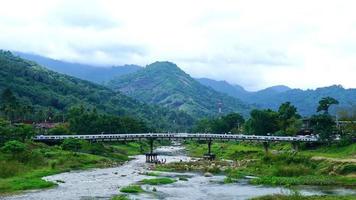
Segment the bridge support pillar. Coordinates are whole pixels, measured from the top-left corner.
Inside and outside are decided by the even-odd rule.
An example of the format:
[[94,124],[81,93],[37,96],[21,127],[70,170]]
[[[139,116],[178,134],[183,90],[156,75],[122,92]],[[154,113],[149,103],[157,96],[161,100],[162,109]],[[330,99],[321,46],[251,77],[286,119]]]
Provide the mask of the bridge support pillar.
[[292,147],[293,151],[297,152],[299,148],[299,143],[297,142],[292,142]]
[[265,153],[268,153],[269,147],[269,143],[267,142],[263,142],[263,145]]
[[155,140],[151,139],[149,141],[150,148],[150,152],[145,154],[146,158],[146,163],[156,163],[158,160],[158,154],[153,152],[153,145],[154,141]]
[[211,161],[215,159],[215,154],[211,153],[211,146],[212,142],[210,139],[208,142],[208,153],[204,154],[204,159],[207,160]]

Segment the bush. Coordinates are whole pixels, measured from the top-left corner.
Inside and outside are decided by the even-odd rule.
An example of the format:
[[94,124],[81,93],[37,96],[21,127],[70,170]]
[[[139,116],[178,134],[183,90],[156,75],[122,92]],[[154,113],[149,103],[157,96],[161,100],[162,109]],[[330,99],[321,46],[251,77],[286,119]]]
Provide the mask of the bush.
[[23,165],[20,163],[16,161],[0,161],[0,178],[6,178],[14,176],[19,174],[23,169]]
[[352,164],[348,164],[344,166],[343,166],[340,171],[339,173],[344,175],[354,173],[356,173],[356,165]]
[[136,185],[130,185],[125,187],[124,187],[120,189],[120,192],[127,193],[140,193],[145,191],[140,187],[142,186]]
[[13,140],[6,142],[4,146],[2,147],[2,151],[7,153],[16,154],[24,152],[26,148],[26,145],[23,143],[16,140]]
[[151,185],[157,185],[170,184],[176,182],[176,180],[169,178],[157,178],[153,179],[144,179],[140,181],[141,183]]
[[298,176],[305,175],[309,175],[311,172],[312,171],[308,168],[304,166],[300,165],[289,165],[285,166],[279,166],[274,170],[273,175],[277,176],[288,177]]
[[80,151],[85,144],[87,142],[82,140],[71,138],[68,139],[65,139],[62,144],[63,145],[61,145],[64,150],[76,151]]

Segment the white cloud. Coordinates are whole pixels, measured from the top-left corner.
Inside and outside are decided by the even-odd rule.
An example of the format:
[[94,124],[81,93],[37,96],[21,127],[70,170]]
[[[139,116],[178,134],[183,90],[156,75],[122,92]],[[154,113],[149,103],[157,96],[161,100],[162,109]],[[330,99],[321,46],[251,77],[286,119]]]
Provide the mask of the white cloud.
[[145,65],[158,60],[169,60],[176,63],[191,75],[199,77],[207,77],[239,84],[253,90],[277,84],[285,84],[292,87],[311,88],[339,83],[347,87],[356,87],[356,23],[355,2],[351,0],[322,0],[306,1],[276,0],[264,1],[252,0],[248,1],[224,0],[218,1],[200,0],[190,1],[186,0],[172,1],[159,0],[145,1],[136,0],[126,1],[108,0],[104,1],[94,0],[79,1],[61,0],[46,1],[42,0],[24,1],[16,0],[10,1],[0,0],[0,48],[30,52],[65,60],[103,65],[114,65],[130,63]]

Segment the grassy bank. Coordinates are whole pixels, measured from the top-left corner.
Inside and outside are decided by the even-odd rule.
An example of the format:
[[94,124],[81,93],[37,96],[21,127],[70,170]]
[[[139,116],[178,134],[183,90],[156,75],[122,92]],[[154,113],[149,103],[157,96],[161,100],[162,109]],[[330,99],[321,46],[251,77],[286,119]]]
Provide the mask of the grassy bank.
[[313,195],[315,196],[303,196],[298,194],[290,195],[281,195],[278,194],[274,195],[270,195],[259,197],[257,197],[250,200],[355,200],[356,198],[356,197],[351,195],[343,196],[329,195],[319,196]]
[[[292,152],[290,144],[272,144],[268,154],[265,153],[261,144],[255,143],[234,143],[229,142],[225,143],[214,143],[212,146],[212,152],[216,154],[218,159],[228,159],[234,161],[234,164],[228,165],[226,170],[220,170],[224,165],[220,161],[214,162],[213,166],[220,166],[214,171],[219,172],[223,171],[228,176],[227,183],[245,176],[255,176],[260,177],[249,181],[254,184],[277,185],[283,185],[287,186],[296,185],[336,185],[356,188],[356,166],[353,160],[356,153],[355,149],[356,144],[343,147],[336,147],[336,146],[316,148],[312,150],[302,149],[297,153]],[[201,157],[207,150],[207,145],[202,143],[188,142],[186,145],[188,152],[191,156]],[[195,166],[194,164],[181,164],[177,163],[164,167],[169,169],[169,167],[179,170],[187,169],[192,170],[200,169],[206,171],[212,168]],[[325,156],[325,159],[313,159],[316,157]]]
[[85,144],[80,146],[80,148],[76,147],[76,151],[70,150],[71,145],[65,146],[49,146],[41,143],[28,142],[24,143],[25,147],[23,151],[14,153],[2,151],[0,151],[0,194],[9,193],[31,189],[49,188],[56,185],[56,183],[49,182],[42,180],[42,177],[59,173],[72,170],[107,167],[116,165],[129,160],[129,155],[139,154],[141,150],[147,150],[147,145],[143,145],[141,149],[139,143],[115,144],[102,144],[98,143],[94,144]]

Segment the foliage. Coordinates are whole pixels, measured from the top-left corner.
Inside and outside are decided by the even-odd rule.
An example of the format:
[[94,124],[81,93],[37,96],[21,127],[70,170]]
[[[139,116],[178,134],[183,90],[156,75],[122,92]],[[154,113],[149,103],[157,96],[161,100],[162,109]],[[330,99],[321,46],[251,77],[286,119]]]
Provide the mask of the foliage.
[[245,127],[245,128],[249,134],[260,135],[266,135],[269,133],[271,134],[279,130],[278,123],[278,113],[268,109],[269,110],[255,110],[257,109],[253,110],[250,112],[251,118],[246,122]]
[[120,192],[127,193],[140,193],[144,192],[144,191],[140,185],[130,185],[128,186],[127,186],[120,188]]
[[12,124],[8,121],[1,118],[0,119],[0,145],[9,140],[17,140],[24,141],[28,139],[32,139],[30,138],[35,135],[36,132],[35,132],[34,128],[30,125],[20,123],[18,124]]
[[112,196],[111,200],[131,200],[125,195],[117,195],[113,197]]
[[205,132],[221,134],[222,133],[241,133],[244,122],[244,119],[240,114],[236,113],[231,113],[229,114],[216,119],[203,119],[199,121],[196,125],[193,130],[195,132]]
[[321,140],[326,142],[330,142],[332,141],[334,137],[335,127],[335,123],[333,118],[328,114],[321,114],[317,115],[313,115],[310,119],[310,123],[313,130],[316,134],[318,134]]
[[162,178],[146,179],[141,180],[140,182],[144,184],[153,185],[159,185],[170,184],[176,182],[176,180],[170,178],[162,177]]
[[[138,120],[150,123],[160,130],[173,130],[190,128],[194,120],[187,114],[155,106],[146,105],[105,87],[69,76],[53,72],[42,67],[33,62],[25,60],[15,56],[11,52],[5,51],[0,51],[0,91],[3,95],[0,100],[1,106],[1,114],[10,120],[23,121],[29,120],[38,122],[45,121],[63,121],[66,117],[66,112],[72,107],[77,107],[82,104],[85,108],[91,109],[96,108],[98,113],[120,116],[129,116]],[[20,105],[21,109],[15,109],[13,97],[16,97],[16,104]]]
[[284,102],[286,103],[281,104],[278,110],[278,118],[280,127],[284,134],[285,135],[295,135],[299,130],[299,129],[301,126],[300,120],[300,116],[297,112],[297,108],[294,106],[289,102]]
[[346,195],[342,196],[338,195],[319,195],[307,196],[303,196],[299,194],[283,195],[285,194],[275,194],[273,195],[269,195],[258,197],[251,199],[252,200],[353,200],[356,198],[352,195]]
[[83,147],[86,142],[85,140],[81,140],[73,138],[68,138],[70,139],[65,139],[62,143],[61,145],[64,150],[77,151],[79,151]]
[[324,114],[328,114],[329,110],[329,107],[334,104],[339,104],[339,102],[335,99],[331,97],[326,97],[322,98],[319,102],[319,106],[317,108],[317,112],[324,111]]
[[49,129],[48,134],[51,135],[66,135],[71,134],[71,131],[69,129],[69,124],[67,123],[59,123],[61,124],[57,124],[54,128]]
[[7,152],[5,153],[15,154],[19,154],[23,152],[24,152],[26,147],[24,143],[14,140],[6,142],[4,146],[2,147],[2,151]]
[[8,151],[0,151],[0,194],[10,192],[29,189],[44,188],[53,186],[56,184],[50,182],[46,182],[42,177],[74,169],[84,169],[96,167],[106,167],[129,160],[128,155],[132,155],[140,152],[133,147],[139,147],[138,143],[132,143],[124,144],[116,143],[114,147],[108,144],[104,145],[99,143],[90,145],[88,143],[80,141],[81,147],[76,152],[64,150],[58,146],[48,146],[41,143],[34,143],[29,141],[24,144],[25,148],[23,152],[14,154]]
[[85,109],[82,105],[81,107],[77,107],[70,109],[68,117],[69,123],[70,124],[69,128],[71,132],[79,134],[87,134],[110,133],[137,133],[148,132],[153,131],[148,128],[146,124],[143,122],[130,117],[120,117],[108,115],[102,115],[97,113],[96,109],[91,110]]
[[223,113],[239,112],[245,115],[249,112],[250,106],[244,103],[239,100],[224,94],[218,92],[208,87],[202,85],[179,68],[175,64],[168,62],[155,62],[140,70],[134,73],[119,77],[109,82],[109,86],[114,89],[118,90],[138,100],[151,104],[161,105],[165,107],[183,111],[196,118],[201,118],[206,117],[211,118],[219,115],[219,106],[221,106]]

